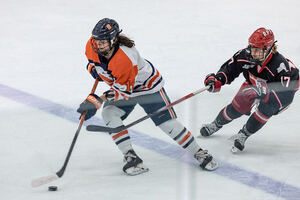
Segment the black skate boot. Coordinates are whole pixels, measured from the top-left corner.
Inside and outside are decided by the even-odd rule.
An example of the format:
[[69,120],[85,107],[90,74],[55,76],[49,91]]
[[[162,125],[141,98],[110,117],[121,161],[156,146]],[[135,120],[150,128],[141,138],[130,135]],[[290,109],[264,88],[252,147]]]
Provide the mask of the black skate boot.
[[138,157],[134,151],[135,150],[130,150],[125,154],[124,158],[125,166],[124,164],[123,170],[126,174],[131,175],[136,175],[149,171],[149,169],[143,164],[143,160],[139,157]]
[[199,161],[200,165],[201,168],[209,171],[212,171],[218,168],[218,164],[208,152],[209,151],[205,150],[199,149],[197,153],[195,153],[194,157]]

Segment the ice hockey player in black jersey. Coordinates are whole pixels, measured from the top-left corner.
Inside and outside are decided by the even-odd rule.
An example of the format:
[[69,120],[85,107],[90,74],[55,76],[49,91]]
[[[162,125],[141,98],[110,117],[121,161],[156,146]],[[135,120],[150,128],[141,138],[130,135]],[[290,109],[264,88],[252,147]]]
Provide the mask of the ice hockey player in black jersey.
[[[229,84],[242,73],[245,78],[245,80],[231,103],[223,108],[213,122],[209,124],[204,124],[200,130],[202,136],[207,137],[211,135],[227,124],[243,115],[248,115],[250,116],[246,123],[237,134],[232,137],[235,140],[231,151],[243,150],[245,146],[245,142],[247,138],[255,133],[264,126],[271,117],[278,114],[285,109],[292,103],[295,93],[299,87],[299,71],[292,62],[277,51],[277,47],[273,32],[269,29],[263,28],[259,28],[253,32],[248,41],[248,47],[237,52],[228,61],[224,63],[216,74],[212,73],[207,75],[204,81],[205,85],[211,85],[209,92],[216,92],[220,91],[222,85]],[[256,109],[251,110],[254,104]]]

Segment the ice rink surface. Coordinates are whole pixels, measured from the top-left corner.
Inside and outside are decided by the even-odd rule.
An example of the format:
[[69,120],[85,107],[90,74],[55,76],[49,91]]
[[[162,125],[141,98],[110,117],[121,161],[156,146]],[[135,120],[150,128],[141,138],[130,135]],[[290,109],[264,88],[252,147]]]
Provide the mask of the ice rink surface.
[[[211,0],[134,0],[124,1],[118,0],[102,1],[88,0],[84,1],[48,0],[6,1],[0,0],[0,111],[0,187],[1,199],[10,200],[37,200],[126,199],[135,200],[170,199],[185,200],[202,199],[213,200],[217,199],[228,200],[300,200],[300,154],[299,93],[295,97],[294,102],[289,109],[278,116],[272,117],[266,126],[248,140],[244,152],[236,154],[230,152],[232,142],[227,139],[238,131],[248,118],[243,117],[226,126],[210,138],[196,138],[200,145],[211,153],[219,161],[220,167],[214,172],[201,171],[196,165],[198,164],[149,120],[130,129],[131,138],[135,149],[150,169],[148,173],[132,177],[122,174],[123,157],[107,133],[91,133],[82,128],[65,175],[58,181],[36,188],[29,186],[32,179],[57,172],[62,165],[78,125],[79,114],[75,113],[78,106],[90,92],[93,82],[85,67],[87,63],[84,53],[84,48],[94,26],[101,18],[108,17],[116,19],[124,33],[133,39],[141,55],[152,62],[158,69],[166,81],[165,88],[173,101],[202,87],[205,75],[216,70],[238,50],[246,47],[248,38],[255,29],[262,26],[272,29],[278,42],[279,52],[292,60],[299,69],[300,63],[300,46],[299,1],[259,0],[247,1],[227,0],[223,1]],[[205,92],[175,107],[179,119],[197,137],[202,123],[212,122],[221,108],[230,102],[243,80],[241,76],[235,82],[222,88],[221,93],[215,94]],[[146,114],[138,107],[124,123],[127,124]],[[102,124],[101,115],[99,111],[96,116],[84,124]],[[96,93],[100,94],[109,88],[101,82]],[[47,192],[48,185],[55,185],[59,188],[57,192]]]

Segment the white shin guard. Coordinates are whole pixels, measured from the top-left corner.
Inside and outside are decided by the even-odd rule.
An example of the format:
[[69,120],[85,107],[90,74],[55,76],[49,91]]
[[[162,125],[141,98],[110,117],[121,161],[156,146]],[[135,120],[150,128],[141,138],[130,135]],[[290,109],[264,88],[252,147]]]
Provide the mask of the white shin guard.
[[[104,107],[102,113],[102,117],[106,125],[106,126],[114,128],[119,126],[123,125],[123,122],[121,118],[125,113],[126,112],[122,110],[115,106],[111,105]],[[129,135],[127,130],[125,130],[119,133],[112,133],[110,134],[112,138],[122,153],[125,155],[132,147]]]
[[193,155],[197,152],[200,148],[191,132],[186,129],[182,124],[175,119],[171,119],[159,125],[159,128],[163,131],[179,144],[181,147],[185,149]]

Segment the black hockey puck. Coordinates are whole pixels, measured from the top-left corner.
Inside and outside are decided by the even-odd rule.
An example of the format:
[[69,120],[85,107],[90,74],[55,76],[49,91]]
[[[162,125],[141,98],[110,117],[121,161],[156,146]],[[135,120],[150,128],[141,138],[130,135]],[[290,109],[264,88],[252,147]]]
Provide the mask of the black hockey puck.
[[57,191],[57,186],[49,186],[48,189],[48,191]]

